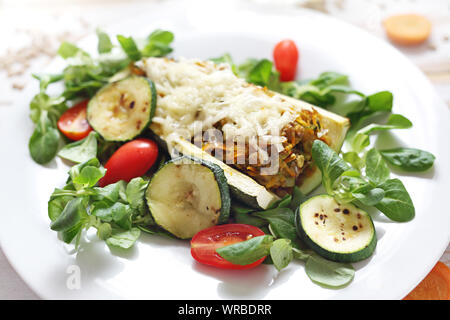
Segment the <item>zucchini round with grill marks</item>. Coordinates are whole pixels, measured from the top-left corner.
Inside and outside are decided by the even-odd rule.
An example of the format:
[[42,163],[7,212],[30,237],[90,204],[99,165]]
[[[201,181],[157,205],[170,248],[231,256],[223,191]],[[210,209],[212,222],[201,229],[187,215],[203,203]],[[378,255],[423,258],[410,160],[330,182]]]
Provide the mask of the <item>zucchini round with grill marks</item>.
[[156,223],[164,229],[179,238],[184,239],[192,238],[198,231],[228,221],[231,203],[228,185],[222,169],[216,165],[205,161],[187,157],[181,157],[172,160],[165,164],[152,178],[146,192],[146,199],[148,207]]
[[351,204],[339,204],[333,197],[326,195],[319,195],[308,200],[301,204],[297,210],[295,218],[298,232],[300,236],[310,248],[323,257],[333,261],[342,262],[354,262],[366,259],[371,256],[375,249],[377,242],[375,230],[371,217],[364,211]]
[[155,111],[156,105],[156,90],[152,81],[144,77],[136,76],[130,76],[130,77],[111,83],[100,89],[90,101],[87,108],[87,119],[92,128],[102,136],[106,141],[127,141],[133,139],[146,129],[150,123]]

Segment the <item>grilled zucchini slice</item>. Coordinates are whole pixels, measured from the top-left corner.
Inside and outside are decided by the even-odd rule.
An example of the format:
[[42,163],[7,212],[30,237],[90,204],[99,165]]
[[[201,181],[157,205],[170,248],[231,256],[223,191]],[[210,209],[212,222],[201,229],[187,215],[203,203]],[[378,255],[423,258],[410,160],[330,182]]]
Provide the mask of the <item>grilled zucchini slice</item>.
[[189,157],[181,157],[172,160],[165,164],[152,178],[146,191],[146,199],[148,207],[156,223],[161,227],[175,236],[182,239],[190,239],[200,230],[228,221],[231,203],[228,186],[222,169],[218,166],[209,162]]
[[124,79],[108,84],[96,93],[96,94],[90,101],[87,108],[87,119],[92,128],[103,137],[106,141],[127,141],[132,139],[139,135],[148,127],[155,112],[156,104],[156,90],[152,81],[144,77],[136,76],[131,76]]
[[296,213],[296,223],[298,232],[300,236],[310,248],[323,257],[330,260],[340,262],[355,262],[366,259],[371,256],[375,249],[377,242],[375,230],[371,217],[364,211],[351,204],[339,204],[333,197],[326,195],[320,195],[311,198],[305,202],[301,204]]

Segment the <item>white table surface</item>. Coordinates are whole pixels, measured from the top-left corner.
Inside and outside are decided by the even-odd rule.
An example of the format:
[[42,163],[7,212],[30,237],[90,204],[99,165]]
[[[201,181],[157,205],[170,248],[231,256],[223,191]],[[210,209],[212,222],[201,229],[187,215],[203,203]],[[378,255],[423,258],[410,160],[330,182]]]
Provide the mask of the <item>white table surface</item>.
[[[116,0],[0,0],[0,36],[3,40],[0,44],[0,82],[2,93],[0,100],[0,107],[8,107],[20,92],[19,88],[31,81],[30,73],[45,67],[62,38],[75,40],[94,31],[97,26],[106,26],[120,20],[123,15],[136,10],[136,6],[143,8],[151,3],[164,1]],[[409,58],[425,72],[435,86],[437,91],[450,107],[450,29],[450,2],[445,0],[418,0],[414,1],[406,0],[390,1],[374,0],[370,1],[352,0],[242,0],[252,2],[256,5],[266,6],[270,10],[274,8],[284,7],[294,10],[305,7],[313,8],[342,19],[361,27],[380,37],[385,38],[380,22],[386,16],[393,13],[408,12],[417,12],[425,14],[433,22],[433,34],[429,41],[418,48],[410,49],[400,48]],[[0,248],[0,299],[39,299],[14,270]],[[8,56],[15,55],[21,48],[29,46],[29,37],[30,31],[41,40],[33,45],[43,46],[48,55],[35,59],[23,70],[8,69],[10,77],[2,66]],[[450,245],[440,260],[450,267]],[[17,72],[17,76],[10,75]]]

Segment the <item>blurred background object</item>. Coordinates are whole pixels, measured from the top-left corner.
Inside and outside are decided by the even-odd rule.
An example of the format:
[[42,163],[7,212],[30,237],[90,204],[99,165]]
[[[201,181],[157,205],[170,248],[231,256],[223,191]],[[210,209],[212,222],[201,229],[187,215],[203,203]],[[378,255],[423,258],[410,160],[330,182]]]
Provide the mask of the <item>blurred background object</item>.
[[[26,0],[0,0],[0,35],[2,39],[0,46],[0,83],[6,73],[12,82],[13,89],[19,90],[26,84],[26,80],[20,77],[31,65],[30,61],[39,60],[44,63],[52,58],[61,39],[74,41],[93,31],[95,27],[116,24],[126,12],[132,12],[136,4],[142,7],[156,3],[176,0]],[[287,11],[292,14],[295,10],[308,9],[315,10],[345,21],[364,29],[378,37],[389,41],[383,22],[394,15],[405,14],[417,14],[431,23],[431,35],[418,45],[406,47],[390,42],[413,61],[435,84],[438,91],[445,101],[450,104],[450,69],[450,1],[446,0],[284,0],[240,0],[242,4],[256,6],[270,10]],[[0,105],[6,102],[4,96],[0,101]],[[179,1],[196,1],[196,0],[177,0]]]
[[443,263],[439,261],[421,283],[413,290],[402,300],[450,300],[450,268]]
[[[92,33],[100,26],[104,27],[119,23],[123,17],[130,17],[138,9],[142,12],[149,6],[160,2],[175,1],[197,1],[195,0],[0,0],[0,86],[2,94],[0,98],[0,107],[12,107],[15,99],[32,80],[31,74],[42,71],[55,55],[61,40],[75,42]],[[427,75],[444,101],[450,106],[450,0],[257,0],[241,0],[238,4],[255,7],[255,9],[294,13],[306,9],[315,10],[357,26],[382,39],[389,42],[404,54]],[[15,273],[0,250],[0,299],[37,298]],[[386,27],[386,19],[405,14],[420,15],[418,19],[394,20],[393,26]],[[450,252],[448,247],[441,260],[445,265],[450,266]],[[408,43],[413,45],[407,46],[396,44],[406,38]],[[386,30],[391,32],[389,40]],[[409,38],[412,31],[413,41]],[[427,20],[432,27],[428,28]]]
[[395,15],[413,14],[420,15],[431,23],[431,31],[429,37],[423,42],[417,45],[406,47],[390,42],[395,46],[425,73],[435,85],[438,92],[450,107],[450,1],[445,0],[330,0],[250,0],[249,1],[267,6],[278,7],[283,5],[293,8],[306,8],[316,10],[353,24],[384,40],[389,41],[383,22],[387,19]]

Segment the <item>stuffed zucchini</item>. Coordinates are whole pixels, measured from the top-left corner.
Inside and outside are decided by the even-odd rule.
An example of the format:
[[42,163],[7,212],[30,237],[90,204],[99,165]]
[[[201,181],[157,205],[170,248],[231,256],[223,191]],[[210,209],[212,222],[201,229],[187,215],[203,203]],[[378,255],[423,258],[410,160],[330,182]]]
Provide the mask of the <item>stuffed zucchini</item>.
[[176,61],[165,58],[149,58],[144,61],[144,68],[147,77],[155,83],[158,96],[157,107],[150,129],[167,143],[170,153],[174,148],[173,141],[178,141],[180,137],[194,144],[221,161],[248,176],[271,192],[279,196],[291,193],[294,186],[298,186],[303,193],[308,193],[320,184],[321,175],[312,162],[311,149],[313,141],[319,139],[325,142],[336,151],[340,150],[349,125],[348,119],[300,101],[249,83],[235,75],[227,64],[217,65],[210,61],[188,60],[183,59]]

